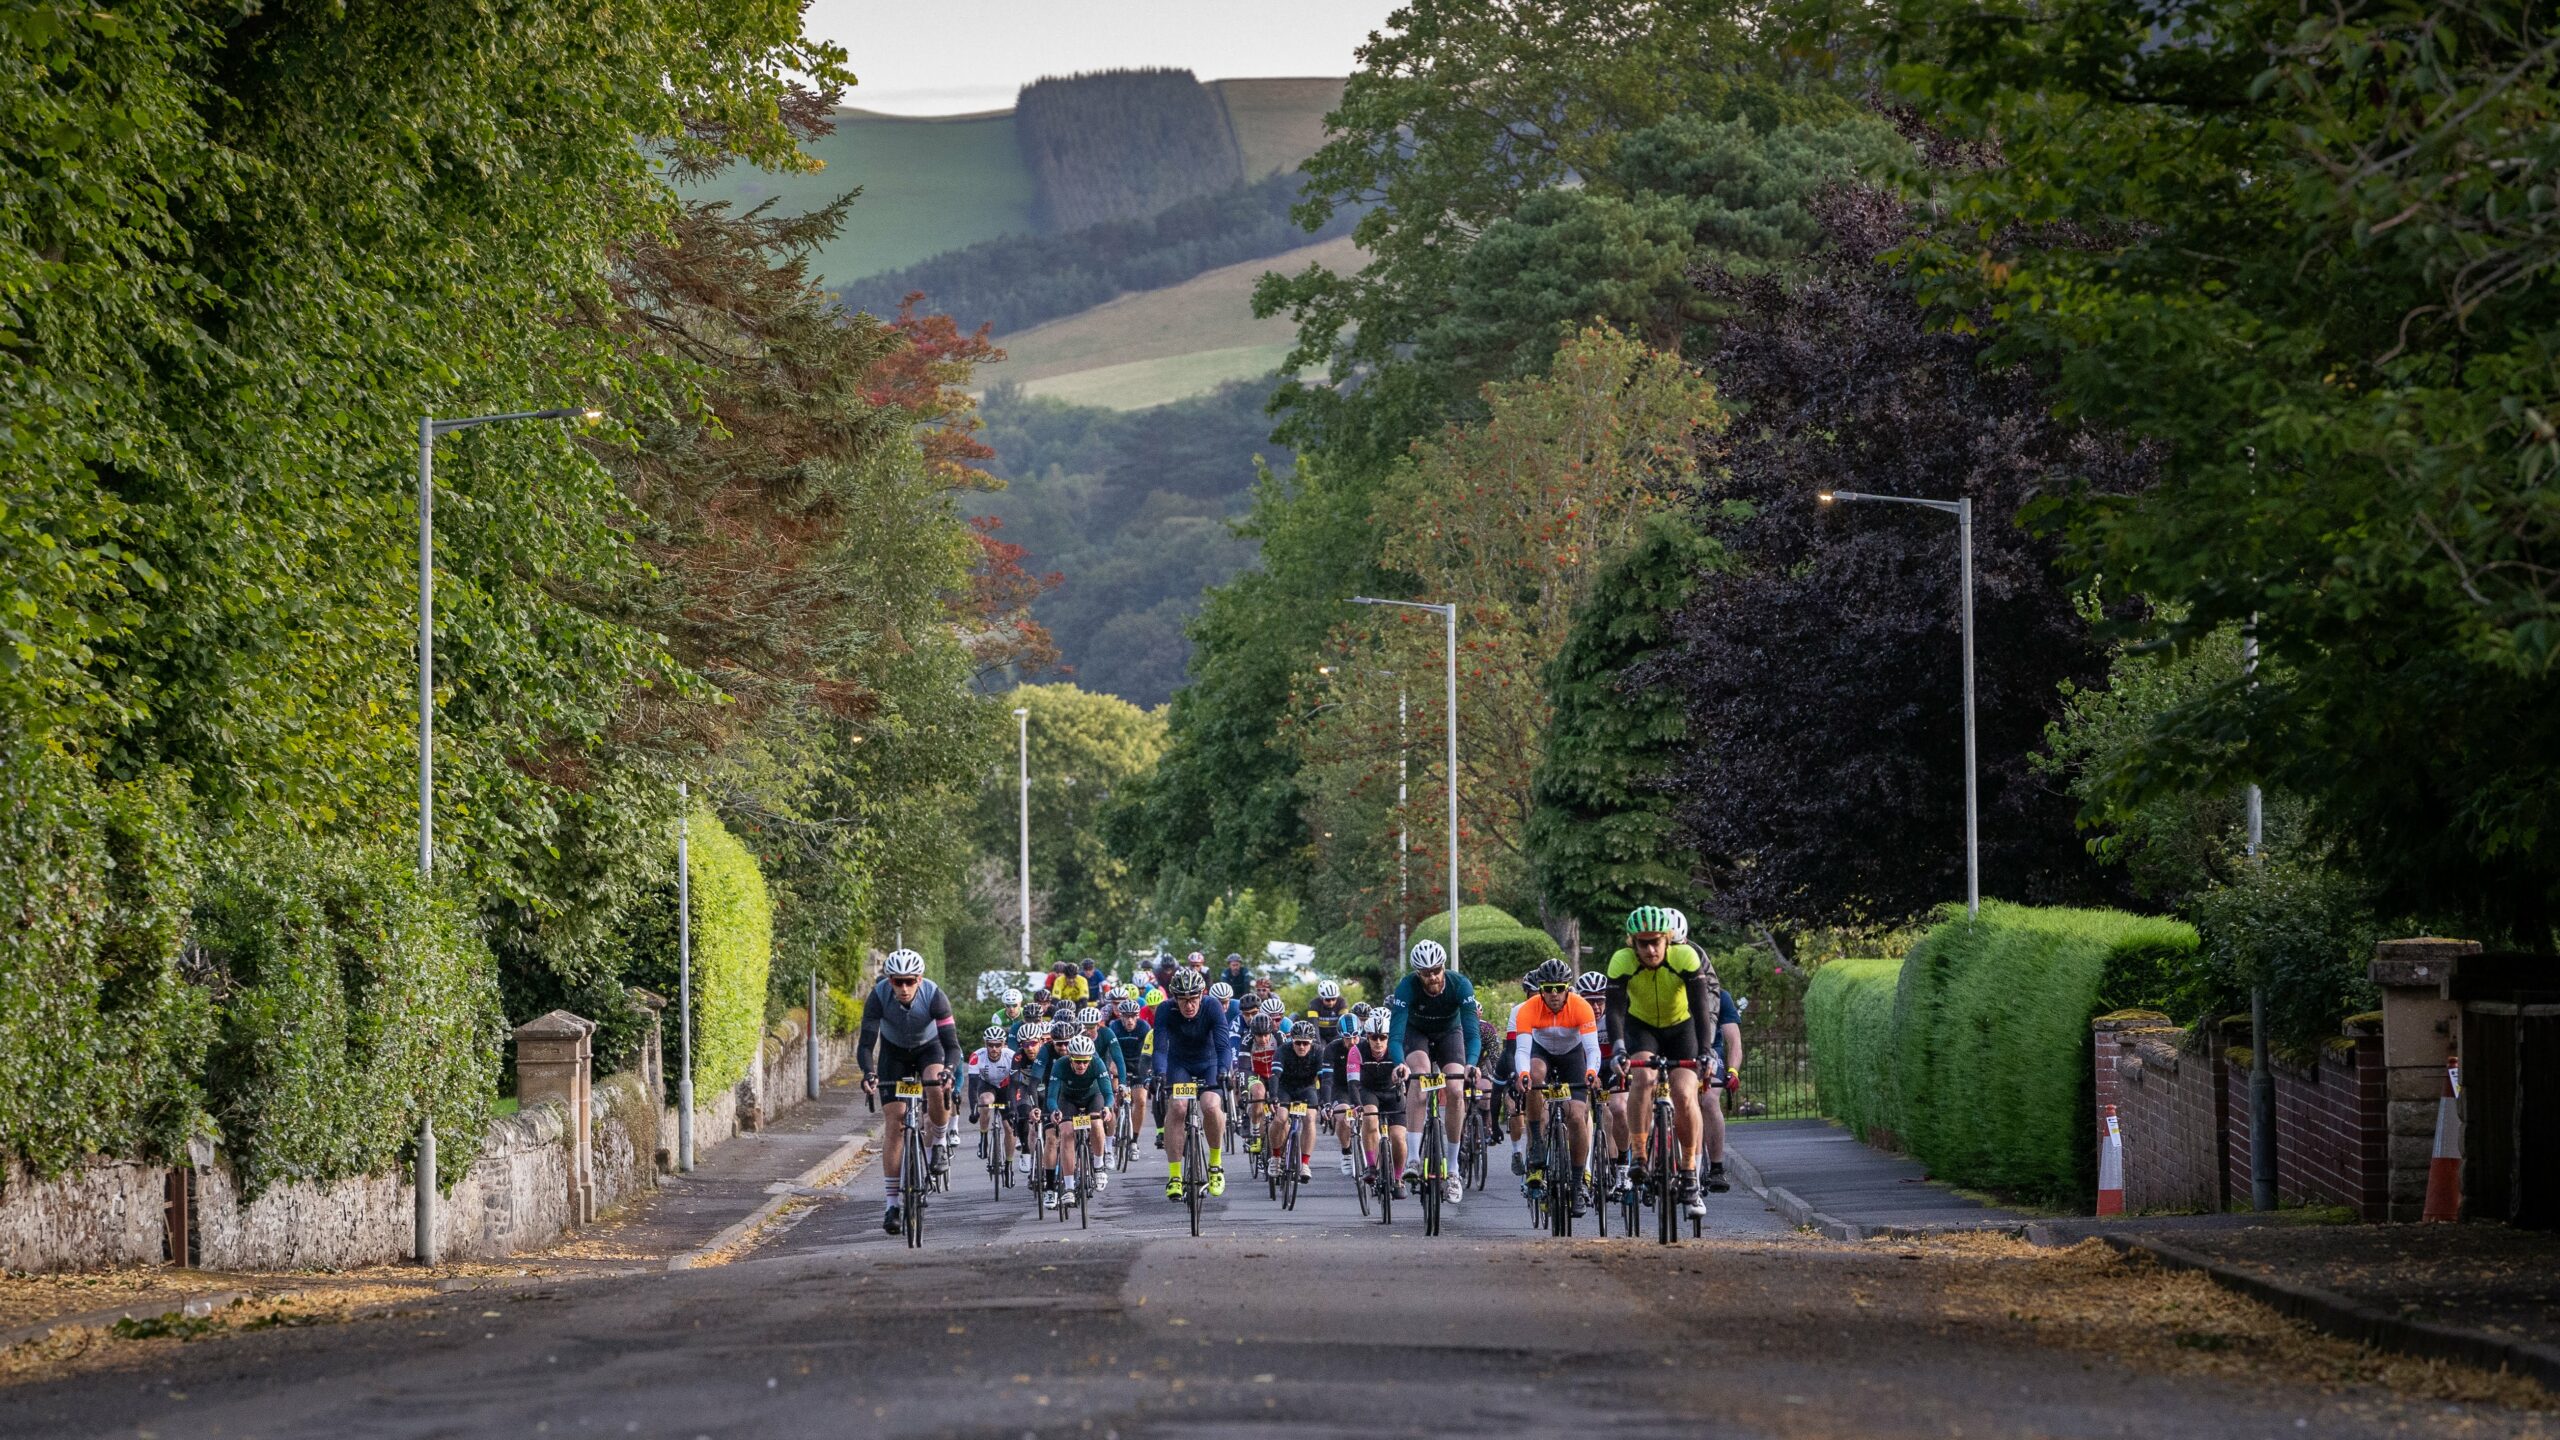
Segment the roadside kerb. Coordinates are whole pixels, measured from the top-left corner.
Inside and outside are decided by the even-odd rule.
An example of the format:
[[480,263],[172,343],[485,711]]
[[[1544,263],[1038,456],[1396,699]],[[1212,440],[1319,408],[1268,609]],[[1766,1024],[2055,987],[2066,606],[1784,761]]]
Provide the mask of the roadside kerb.
[[1821,1211],[1789,1189],[1768,1183],[1763,1173],[1736,1149],[1728,1148],[1726,1166],[1743,1185],[1798,1228],[1809,1229],[1829,1239],[1851,1242],[1873,1239],[1915,1239],[1950,1233],[1997,1233],[2028,1239],[2033,1226],[2006,1220],[1937,1223],[1922,1225],[1872,1224],[1846,1221]]
[[714,1257],[742,1245],[794,1205],[812,1196],[835,1193],[870,1153],[877,1133],[848,1135],[836,1149],[795,1178],[767,1186],[768,1199],[747,1216],[722,1230],[704,1244],[670,1258],[666,1265],[669,1272],[698,1268]]
[[2201,1272],[2223,1287],[2259,1301],[2328,1334],[2383,1350],[2501,1370],[2531,1378],[2548,1390],[2560,1394],[2560,1347],[2501,1337],[2434,1322],[2399,1316],[2314,1286],[2259,1275],[2216,1260],[2165,1240],[2118,1231],[2100,1231],[2093,1236],[2120,1253],[2142,1255],[2167,1268]]

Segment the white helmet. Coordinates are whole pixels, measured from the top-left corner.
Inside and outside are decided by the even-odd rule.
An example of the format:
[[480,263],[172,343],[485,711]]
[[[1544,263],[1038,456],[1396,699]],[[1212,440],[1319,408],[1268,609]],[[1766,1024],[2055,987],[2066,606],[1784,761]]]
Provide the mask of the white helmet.
[[1079,1059],[1090,1060],[1095,1056],[1095,1043],[1091,1036],[1077,1035],[1069,1041],[1066,1048],[1066,1055],[1071,1060]]
[[1412,947],[1408,959],[1409,967],[1416,972],[1425,972],[1444,969],[1447,964],[1447,952],[1439,943],[1427,939],[1416,942]]
[[989,1025],[982,1033],[982,1044],[989,1049],[997,1048],[1003,1045],[1007,1038],[1007,1031],[1001,1025]]
[[902,948],[892,951],[887,957],[883,972],[885,976],[892,978],[922,977],[925,969],[924,957],[912,950]]
[[1285,1002],[1279,997],[1275,995],[1264,998],[1258,1009],[1263,1016],[1276,1017],[1285,1014],[1287,1007]]
[[1077,1019],[1080,1024],[1086,1026],[1099,1026],[1103,1021],[1103,1013],[1097,1006],[1087,1005],[1078,1012]]
[[1669,937],[1675,943],[1685,943],[1689,937],[1689,921],[1684,912],[1675,908],[1665,907],[1665,913],[1669,921]]
[[1363,1024],[1364,1031],[1367,1036],[1382,1038],[1391,1036],[1393,1027],[1391,1014],[1382,1009],[1370,1011]]
[[1024,1002],[1023,992],[1018,989],[1008,988],[1002,992],[1001,999],[1003,1005],[1008,1008],[1020,1008]]
[[1225,982],[1221,981],[1213,984],[1209,992],[1212,997],[1223,1003],[1230,1001],[1235,997],[1231,986]]
[[1319,981],[1316,990],[1316,997],[1321,1000],[1336,1000],[1340,998],[1340,987],[1338,983],[1330,979]]

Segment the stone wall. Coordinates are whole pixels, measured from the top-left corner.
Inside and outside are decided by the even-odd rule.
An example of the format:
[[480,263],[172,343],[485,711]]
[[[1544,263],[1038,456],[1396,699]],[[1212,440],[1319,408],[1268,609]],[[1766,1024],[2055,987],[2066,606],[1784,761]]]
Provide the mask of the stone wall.
[[[199,1264],[206,1270],[344,1268],[402,1260],[413,1254],[414,1195],[404,1173],[356,1177],[324,1185],[289,1182],[244,1201],[226,1161],[209,1154],[194,1170],[193,1225]],[[43,1182],[12,1161],[0,1174],[0,1270],[47,1271],[162,1263],[169,1257],[168,1168],[99,1158]],[[568,1114],[555,1101],[494,1119],[470,1169],[438,1205],[438,1254],[451,1259],[494,1258],[547,1245],[572,1227]],[[594,1082],[590,1099],[592,1167],[597,1212],[607,1213],[652,1189],[674,1145],[674,1110],[661,1107],[643,1076],[626,1072]],[[769,1031],[749,1075],[696,1107],[697,1153],[746,1128],[756,1128],[805,1101],[804,1015],[796,1011]],[[851,1059],[852,1037],[819,1036],[821,1076],[832,1076]]]
[[2125,1155],[2126,1207],[2129,1213],[2210,1211],[2223,1208],[2228,1189],[2218,1137],[2222,1133],[2223,1059],[2217,1044],[2187,1051],[2188,1033],[2169,1025],[2165,1017],[2149,1012],[2129,1012],[2096,1021],[2096,1074],[2101,1136],[2105,1105],[2117,1106]]
[[114,1265],[156,1263],[163,1259],[166,1234],[166,1170],[136,1162],[91,1158],[51,1181],[42,1181],[13,1158],[0,1171],[0,1271],[26,1271],[100,1268]]

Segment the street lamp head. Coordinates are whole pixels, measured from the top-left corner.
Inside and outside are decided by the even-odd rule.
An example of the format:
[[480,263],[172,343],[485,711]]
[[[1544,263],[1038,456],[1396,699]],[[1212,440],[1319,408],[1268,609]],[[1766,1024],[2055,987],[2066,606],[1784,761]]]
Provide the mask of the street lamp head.
[[1833,491],[1822,491],[1817,494],[1817,503],[1826,506],[1835,503],[1836,497]]
[[1028,708],[1015,708],[1011,713],[1017,717],[1027,717],[1029,713]]
[[600,422],[604,417],[605,411],[595,408],[588,408],[580,412],[580,417],[586,422],[591,424]]

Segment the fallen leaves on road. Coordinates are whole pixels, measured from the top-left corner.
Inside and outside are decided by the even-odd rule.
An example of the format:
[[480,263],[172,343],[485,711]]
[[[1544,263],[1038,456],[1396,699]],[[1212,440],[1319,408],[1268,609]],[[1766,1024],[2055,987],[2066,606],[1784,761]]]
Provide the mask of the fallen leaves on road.
[[0,1385],[19,1384],[76,1372],[145,1362],[192,1341],[225,1334],[331,1323],[368,1311],[437,1298],[431,1278],[420,1276],[407,1283],[356,1282],[249,1295],[196,1316],[174,1308],[160,1315],[138,1315],[107,1325],[64,1325],[44,1335],[0,1351]]
[[2255,1378],[2271,1375],[2316,1386],[2371,1385],[2430,1399],[2490,1403],[2522,1409],[2560,1409],[2560,1401],[2531,1380],[2462,1365],[2390,1354],[2321,1333],[2194,1271],[2169,1270],[2144,1257],[2123,1255],[2093,1239],[2066,1249],[2041,1248],[2006,1236],[1974,1234],[1909,1241],[1869,1242],[1899,1251],[1919,1250],[1942,1275],[1941,1312],[1954,1321],[2026,1327],[2040,1344],[2107,1355],[2117,1362],[2153,1371]]

